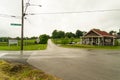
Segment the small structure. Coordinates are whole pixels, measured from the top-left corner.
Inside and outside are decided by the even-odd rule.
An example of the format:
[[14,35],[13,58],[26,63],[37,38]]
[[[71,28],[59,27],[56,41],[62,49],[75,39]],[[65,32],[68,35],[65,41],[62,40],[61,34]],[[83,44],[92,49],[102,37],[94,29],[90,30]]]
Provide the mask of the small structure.
[[40,42],[39,36],[36,40],[36,43],[39,44]]
[[93,29],[91,30],[82,37],[82,44],[93,45],[104,45],[102,46],[107,45],[114,45],[115,43],[115,36],[111,35],[108,33],[104,31],[102,31],[98,29]]
[[18,40],[13,39],[9,39],[8,42],[9,47],[10,45],[15,44],[18,46]]

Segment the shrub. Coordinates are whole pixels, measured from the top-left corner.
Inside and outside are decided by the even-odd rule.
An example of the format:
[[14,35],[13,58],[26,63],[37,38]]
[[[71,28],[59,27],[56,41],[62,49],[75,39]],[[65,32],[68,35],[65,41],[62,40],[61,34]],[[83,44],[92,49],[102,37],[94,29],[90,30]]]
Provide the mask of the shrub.
[[117,40],[115,40],[115,45],[118,46],[119,45],[119,41]]
[[68,44],[69,43],[69,39],[66,37],[67,38],[63,38],[61,41],[61,44]]
[[41,35],[40,35],[39,39],[40,37],[40,44],[47,44],[47,42],[49,38],[49,36],[45,34]]

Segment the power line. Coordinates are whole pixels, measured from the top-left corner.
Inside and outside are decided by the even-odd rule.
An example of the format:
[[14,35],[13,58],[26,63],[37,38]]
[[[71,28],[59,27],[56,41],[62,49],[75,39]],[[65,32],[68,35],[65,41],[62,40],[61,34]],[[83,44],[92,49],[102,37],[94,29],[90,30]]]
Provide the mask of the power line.
[[[44,13],[28,13],[26,14],[25,12],[25,15],[35,15],[48,14],[75,14],[84,13],[88,13],[101,12],[107,12],[116,11],[120,11],[120,9],[109,9],[107,10],[97,10],[89,11],[85,11],[71,12],[54,12],[46,13],[48,12]],[[22,16],[17,16],[5,14],[0,14],[0,17],[13,18],[20,19],[21,17]],[[26,5],[25,11],[27,11],[27,9],[28,5]],[[27,2],[29,3],[30,1],[30,0]]]
[[76,14],[83,13],[87,13],[100,12],[105,12],[116,11],[120,11],[120,9],[110,9],[106,10],[98,10],[88,11],[84,11],[72,12],[56,12],[44,13],[29,13],[25,15],[34,15],[47,14]]
[[12,18],[20,19],[22,17],[18,16],[11,15],[5,14],[0,14],[0,17]]

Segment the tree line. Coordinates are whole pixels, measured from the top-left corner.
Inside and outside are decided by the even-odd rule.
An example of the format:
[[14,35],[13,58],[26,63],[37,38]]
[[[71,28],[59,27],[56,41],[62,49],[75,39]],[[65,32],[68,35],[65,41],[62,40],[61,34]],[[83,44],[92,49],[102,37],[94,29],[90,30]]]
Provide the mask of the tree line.
[[[79,38],[85,34],[87,32],[79,30],[78,31],[77,29],[75,33],[71,32],[65,32],[61,30],[55,30],[52,32],[52,36],[50,37],[49,35],[45,34],[40,35],[39,37],[35,37],[35,36],[28,38],[30,37],[25,37],[22,39],[26,40],[36,39],[39,38],[40,40],[40,44],[46,44],[48,39],[51,38],[55,39],[60,38]],[[0,42],[8,42],[9,39],[13,39],[9,37],[0,37]],[[113,35],[111,34],[116,33],[118,35],[120,35],[120,29],[118,33],[117,32],[112,30],[112,31],[109,32],[109,34]],[[17,38],[13,38],[19,40],[22,38],[19,37],[15,37]]]
[[67,38],[65,37],[70,38],[80,38],[80,36],[83,36],[84,32],[85,31],[76,30],[76,32],[74,33],[70,32],[66,32],[65,34],[65,32],[60,30],[61,31],[55,30],[52,32],[52,38],[55,38],[53,39],[58,38]]

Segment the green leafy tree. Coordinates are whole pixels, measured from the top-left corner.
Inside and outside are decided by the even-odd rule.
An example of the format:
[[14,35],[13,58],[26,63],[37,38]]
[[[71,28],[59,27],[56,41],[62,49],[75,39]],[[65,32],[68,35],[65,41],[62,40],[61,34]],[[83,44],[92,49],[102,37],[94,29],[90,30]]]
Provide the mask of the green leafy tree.
[[60,31],[54,30],[52,33],[52,38],[64,38],[65,36],[65,32],[64,31]]
[[17,41],[18,40],[22,39],[20,37],[16,37]]
[[58,38],[58,35],[57,37],[58,33],[57,30],[54,30],[52,33],[52,38]]
[[65,32],[63,31],[58,31],[58,38],[64,38],[65,36]]
[[120,35],[120,28],[119,31],[117,34]]
[[71,38],[76,36],[75,35],[75,34],[71,32],[67,32],[65,35],[65,37]]
[[113,30],[109,32],[109,34],[113,35],[117,32],[115,31],[113,31]]
[[116,33],[119,35],[120,35],[120,32]]
[[44,35],[40,35],[39,39],[40,37],[40,44],[47,44],[48,38],[49,40],[49,35],[43,34]]
[[8,37],[0,37],[0,42],[8,42]]
[[80,38],[78,37],[83,36],[83,32],[79,30],[77,30],[76,33],[76,38]]
[[38,38],[34,36],[29,39],[34,39]]

